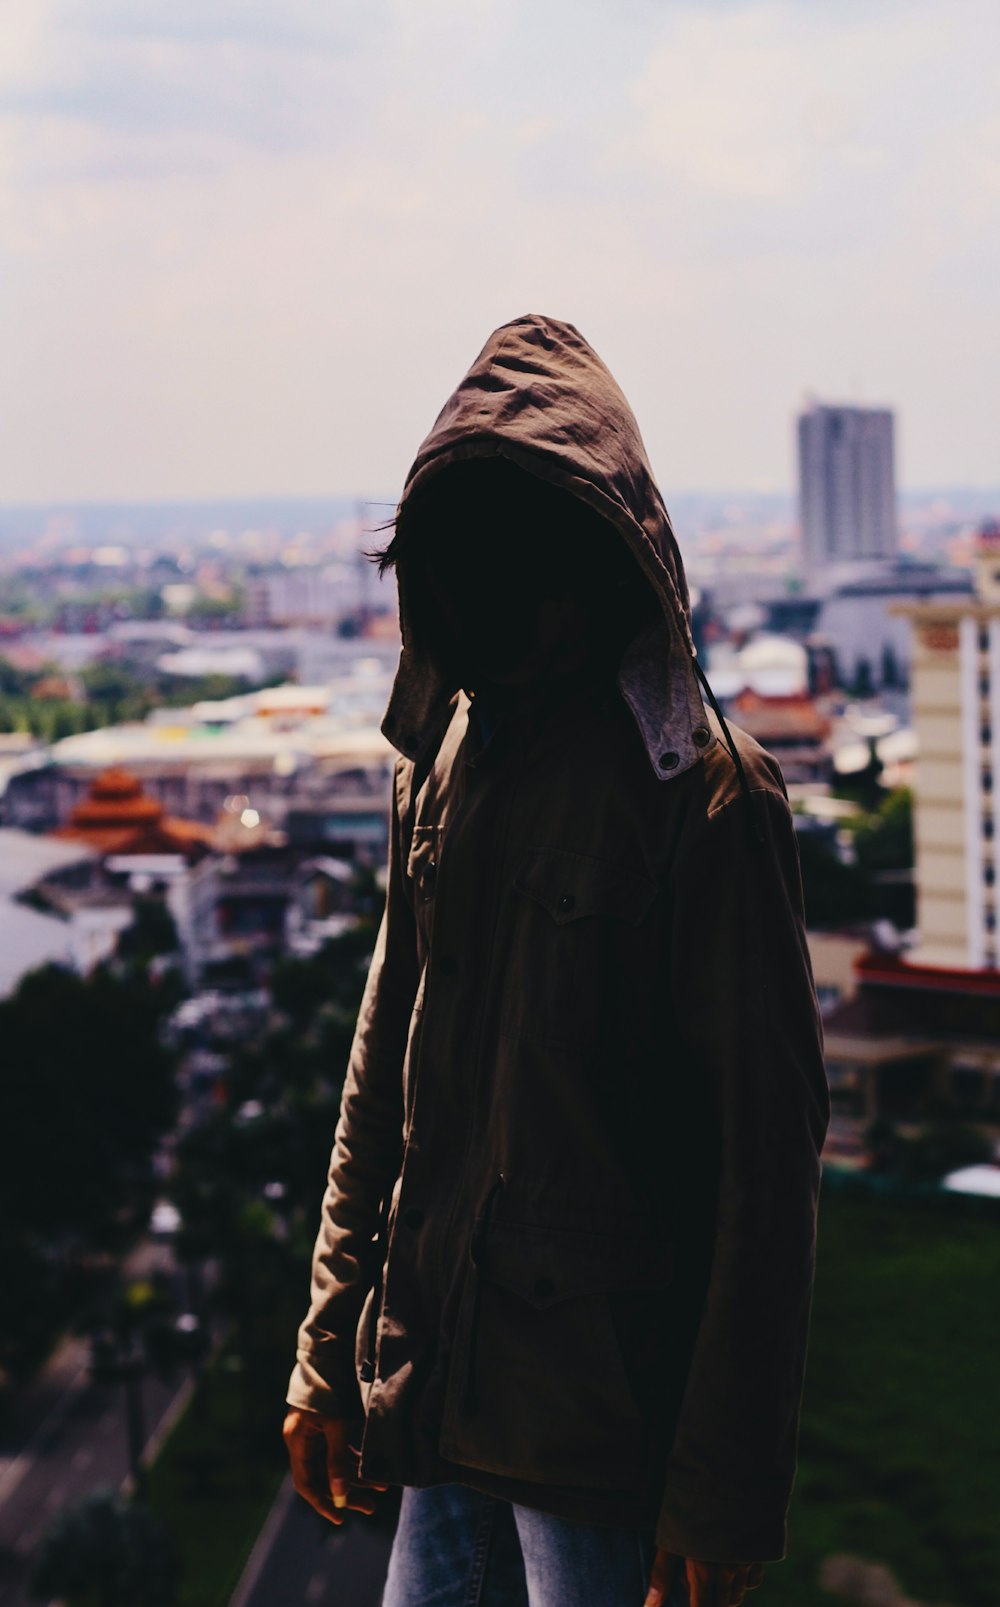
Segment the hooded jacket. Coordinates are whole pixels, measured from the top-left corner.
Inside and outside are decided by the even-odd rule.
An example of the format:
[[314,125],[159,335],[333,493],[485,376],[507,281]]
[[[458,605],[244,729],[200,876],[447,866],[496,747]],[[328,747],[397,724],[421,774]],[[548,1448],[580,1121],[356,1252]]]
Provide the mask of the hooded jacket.
[[725,724],[696,661],[683,563],[632,412],[608,370],[573,325],[531,314],[497,329],[439,414],[408,475],[397,517],[417,486],[458,459],[499,454],[591,504],[629,546],[661,607],[622,653],[614,683],[591,672],[546,682],[490,729],[473,718],[473,697],[443,679],[398,571],[402,650],[382,729],[396,749],[386,899],[351,1050],[288,1403],[363,1421],[360,1476],[408,1486],[457,1481],[574,1519],[655,1526],[657,1543],[685,1556],[723,1562],[780,1560],[786,1553],[814,1272],[821,1151],[830,1111],[793,823],[779,763],[746,733]]

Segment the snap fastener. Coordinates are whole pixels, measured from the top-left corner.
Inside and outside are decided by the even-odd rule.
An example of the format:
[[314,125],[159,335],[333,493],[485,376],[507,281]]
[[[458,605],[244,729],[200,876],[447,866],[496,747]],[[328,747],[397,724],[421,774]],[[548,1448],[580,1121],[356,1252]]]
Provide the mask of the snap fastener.
[[670,770],[676,767],[679,762],[679,755],[675,752],[671,750],[661,754],[658,762],[661,769]]
[[456,974],[458,967],[457,959],[452,955],[446,954],[441,957],[438,963],[438,967],[441,973],[448,976]]
[[695,728],[692,734],[693,740],[697,746],[702,747],[706,746],[709,742],[711,738],[711,734],[709,730],[706,726],[700,726]]
[[575,906],[575,896],[571,893],[565,893],[559,900],[557,906],[558,911],[562,913],[566,913],[572,910]]
[[550,1298],[555,1292],[555,1284],[552,1278],[543,1276],[537,1279],[534,1286],[534,1293],[540,1298]]

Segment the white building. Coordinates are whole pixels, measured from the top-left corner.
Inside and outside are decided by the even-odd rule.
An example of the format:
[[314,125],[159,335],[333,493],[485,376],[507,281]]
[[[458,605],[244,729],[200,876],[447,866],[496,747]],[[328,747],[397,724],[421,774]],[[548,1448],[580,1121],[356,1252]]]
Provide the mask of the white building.
[[979,536],[977,555],[977,595],[964,601],[896,604],[896,611],[910,619],[914,639],[911,663],[912,709],[919,742],[915,819],[919,949],[912,957],[920,963],[959,969],[997,970],[1000,959],[998,932],[997,865],[1000,826],[1000,524],[985,524]]
[[119,902],[108,902],[77,908],[63,916],[23,901],[37,882],[56,871],[94,863],[96,855],[81,843],[37,836],[17,829],[0,828],[0,998],[13,992],[27,972],[52,962],[86,974],[113,951],[119,933],[132,917],[127,895]]

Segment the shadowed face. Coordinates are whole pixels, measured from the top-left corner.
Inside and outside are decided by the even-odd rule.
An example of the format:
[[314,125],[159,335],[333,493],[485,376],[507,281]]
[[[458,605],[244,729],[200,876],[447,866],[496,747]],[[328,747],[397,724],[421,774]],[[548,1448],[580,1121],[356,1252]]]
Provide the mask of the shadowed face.
[[512,686],[526,684],[539,675],[581,663],[600,652],[621,652],[622,609],[630,602],[633,617],[653,605],[653,597],[617,531],[587,505],[501,458],[454,464],[431,481],[422,496],[414,499],[405,560],[414,613],[439,663],[458,685],[474,686],[484,680]]

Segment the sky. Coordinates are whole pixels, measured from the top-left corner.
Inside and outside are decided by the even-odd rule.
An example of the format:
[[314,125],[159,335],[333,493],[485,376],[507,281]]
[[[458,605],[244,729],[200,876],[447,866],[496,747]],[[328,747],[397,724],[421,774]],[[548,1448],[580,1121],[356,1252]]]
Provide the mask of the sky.
[[530,311],[573,321],[617,376],[635,410],[662,491],[795,488],[794,416],[807,397],[895,408],[898,482],[904,487],[1000,484],[1000,5],[988,0],[392,0],[3,0],[0,20],[0,502],[264,495],[394,496],[437,411],[496,325]]

